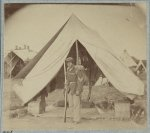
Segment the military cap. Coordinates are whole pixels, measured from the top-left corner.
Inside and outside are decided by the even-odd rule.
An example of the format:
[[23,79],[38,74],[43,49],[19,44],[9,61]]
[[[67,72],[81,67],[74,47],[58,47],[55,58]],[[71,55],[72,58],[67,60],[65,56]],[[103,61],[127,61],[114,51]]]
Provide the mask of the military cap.
[[67,59],[66,57],[66,62],[73,62],[73,58],[72,57],[68,57]]

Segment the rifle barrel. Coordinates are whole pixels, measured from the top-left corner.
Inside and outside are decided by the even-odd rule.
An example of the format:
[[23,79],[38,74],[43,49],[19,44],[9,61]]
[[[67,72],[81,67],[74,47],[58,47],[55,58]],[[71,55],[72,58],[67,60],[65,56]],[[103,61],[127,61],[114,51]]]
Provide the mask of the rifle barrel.
[[[64,117],[64,122],[66,122],[66,117],[67,105],[67,89],[65,88],[64,87],[65,91],[65,104]],[[66,85],[66,66],[64,61],[64,73],[65,79],[65,83]],[[65,86],[65,87],[66,87],[67,86]]]

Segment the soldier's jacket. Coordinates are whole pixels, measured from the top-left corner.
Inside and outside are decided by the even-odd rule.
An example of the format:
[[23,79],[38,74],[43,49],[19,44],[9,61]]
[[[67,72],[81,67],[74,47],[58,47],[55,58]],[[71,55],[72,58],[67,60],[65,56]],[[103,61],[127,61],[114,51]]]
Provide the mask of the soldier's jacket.
[[67,80],[68,88],[72,95],[75,94],[80,95],[82,91],[84,82],[83,78],[84,78],[79,68],[75,66],[70,67],[72,68],[67,68],[67,72],[66,76]]

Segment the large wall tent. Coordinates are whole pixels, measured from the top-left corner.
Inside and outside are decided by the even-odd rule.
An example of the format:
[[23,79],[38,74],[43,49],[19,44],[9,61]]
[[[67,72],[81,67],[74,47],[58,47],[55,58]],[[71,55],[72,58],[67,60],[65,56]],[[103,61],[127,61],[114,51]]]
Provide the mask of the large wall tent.
[[[100,35],[85,25],[74,15],[72,15],[62,27],[50,41],[33,59],[24,69],[23,72],[20,72],[19,76],[15,76],[18,78],[25,78],[22,82],[22,86],[16,85],[15,84],[14,89],[18,96],[20,97],[24,104],[28,102],[42,90],[46,87],[48,83],[54,79],[61,69],[66,59],[69,55],[72,48],[75,42],[78,42],[82,47],[86,49],[87,52],[91,57],[94,62],[107,78],[115,88],[122,92],[130,93],[139,95],[143,95],[144,91],[144,85],[140,79],[132,73],[128,67],[124,65],[105,41]],[[22,73],[25,72],[25,74]]]

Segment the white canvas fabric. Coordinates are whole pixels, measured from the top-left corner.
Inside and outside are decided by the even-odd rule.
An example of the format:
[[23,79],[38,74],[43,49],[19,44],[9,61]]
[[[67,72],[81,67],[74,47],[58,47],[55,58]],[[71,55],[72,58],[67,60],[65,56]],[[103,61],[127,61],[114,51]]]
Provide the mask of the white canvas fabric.
[[120,61],[115,55],[105,41],[94,31],[90,29],[81,22],[76,16],[72,15],[67,23],[56,39],[50,47],[44,54],[34,67],[22,82],[23,86],[15,86],[14,89],[15,91],[22,100],[24,104],[28,102],[30,100],[47,85],[47,83],[53,79],[62,66],[73,44],[76,40],[80,41],[81,43],[86,49],[108,79],[113,85],[114,87],[120,91],[134,94],[141,95],[144,93],[144,84],[123,64]]

